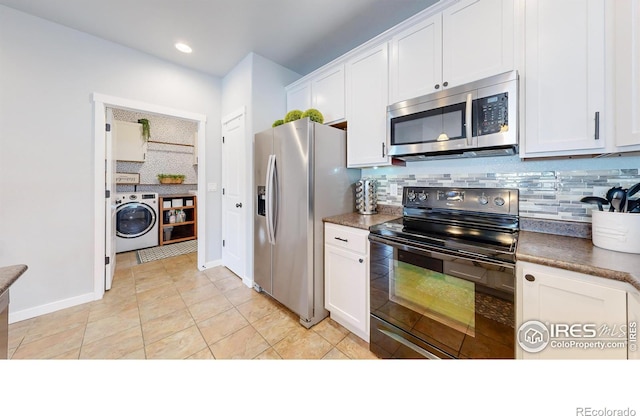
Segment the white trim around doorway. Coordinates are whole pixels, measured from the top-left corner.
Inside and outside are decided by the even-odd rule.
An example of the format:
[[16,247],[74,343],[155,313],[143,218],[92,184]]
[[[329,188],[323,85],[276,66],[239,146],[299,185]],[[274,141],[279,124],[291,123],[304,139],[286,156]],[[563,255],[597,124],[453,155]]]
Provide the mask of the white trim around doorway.
[[[105,268],[105,211],[104,196],[105,184],[105,112],[107,107],[132,111],[151,113],[190,120],[198,123],[198,153],[205,155],[205,131],[206,119],[205,115],[138,101],[96,93],[92,93],[92,99],[94,110],[93,121],[94,135],[94,197],[94,300],[101,299],[105,291],[105,282],[104,278]],[[204,188],[198,184],[197,192],[198,204],[198,227],[197,232],[199,236],[197,246],[198,268],[202,270],[211,266],[204,264],[206,250],[205,246],[206,198]],[[198,182],[205,179],[205,157],[198,157]]]

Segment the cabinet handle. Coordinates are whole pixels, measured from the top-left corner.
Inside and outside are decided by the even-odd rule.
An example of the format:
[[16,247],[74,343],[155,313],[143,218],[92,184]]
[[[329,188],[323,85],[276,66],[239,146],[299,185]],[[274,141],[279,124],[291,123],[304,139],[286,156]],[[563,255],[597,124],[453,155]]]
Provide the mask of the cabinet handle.
[[595,140],[599,140],[600,121],[599,118],[600,118],[599,113],[600,112],[595,112],[595,137],[594,135]]
[[526,280],[531,282],[535,281],[535,277],[534,276],[530,274],[527,274],[524,276]]
[[237,203],[235,204],[236,208],[241,208],[242,207],[242,203]]
[[439,83],[438,85],[437,83],[434,87],[434,89],[439,89],[440,87]]
[[448,82],[446,80],[443,84],[443,87],[447,87],[448,86]]
[[334,239],[344,242],[348,242],[348,239],[344,239],[339,237],[334,237]]
[[364,260],[363,259],[359,259],[359,263],[363,263]]
[[385,155],[385,143],[382,143],[382,156],[384,159]]

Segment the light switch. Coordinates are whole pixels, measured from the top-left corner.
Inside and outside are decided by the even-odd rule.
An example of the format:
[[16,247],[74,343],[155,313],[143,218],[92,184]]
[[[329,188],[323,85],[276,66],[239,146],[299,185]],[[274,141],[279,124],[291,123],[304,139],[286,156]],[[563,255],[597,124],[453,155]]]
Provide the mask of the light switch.
[[216,192],[217,190],[217,183],[208,183],[207,188],[208,191],[212,192]]

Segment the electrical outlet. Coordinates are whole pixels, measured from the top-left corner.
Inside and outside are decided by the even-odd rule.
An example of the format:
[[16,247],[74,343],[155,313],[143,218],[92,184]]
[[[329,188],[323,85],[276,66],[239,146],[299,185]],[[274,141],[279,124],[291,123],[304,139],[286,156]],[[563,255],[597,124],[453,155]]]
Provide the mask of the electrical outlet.
[[389,185],[389,194],[392,196],[397,196],[398,192],[398,185],[394,183]]
[[594,186],[593,189],[593,196],[601,197],[606,199],[606,197],[607,191],[612,187],[598,186]]

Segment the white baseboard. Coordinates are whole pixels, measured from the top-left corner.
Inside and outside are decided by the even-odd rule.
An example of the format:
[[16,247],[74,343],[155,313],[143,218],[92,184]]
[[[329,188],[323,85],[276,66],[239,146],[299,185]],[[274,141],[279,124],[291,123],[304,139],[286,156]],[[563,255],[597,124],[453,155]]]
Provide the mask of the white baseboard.
[[216,260],[215,260],[205,263],[204,266],[198,266],[198,269],[201,271],[222,265],[222,259],[218,259]]
[[[86,294],[42,305],[36,307],[14,312],[10,311],[8,319],[10,324],[40,316],[49,313],[86,303],[96,300],[95,294],[92,292]],[[11,310],[11,303],[10,308]]]

